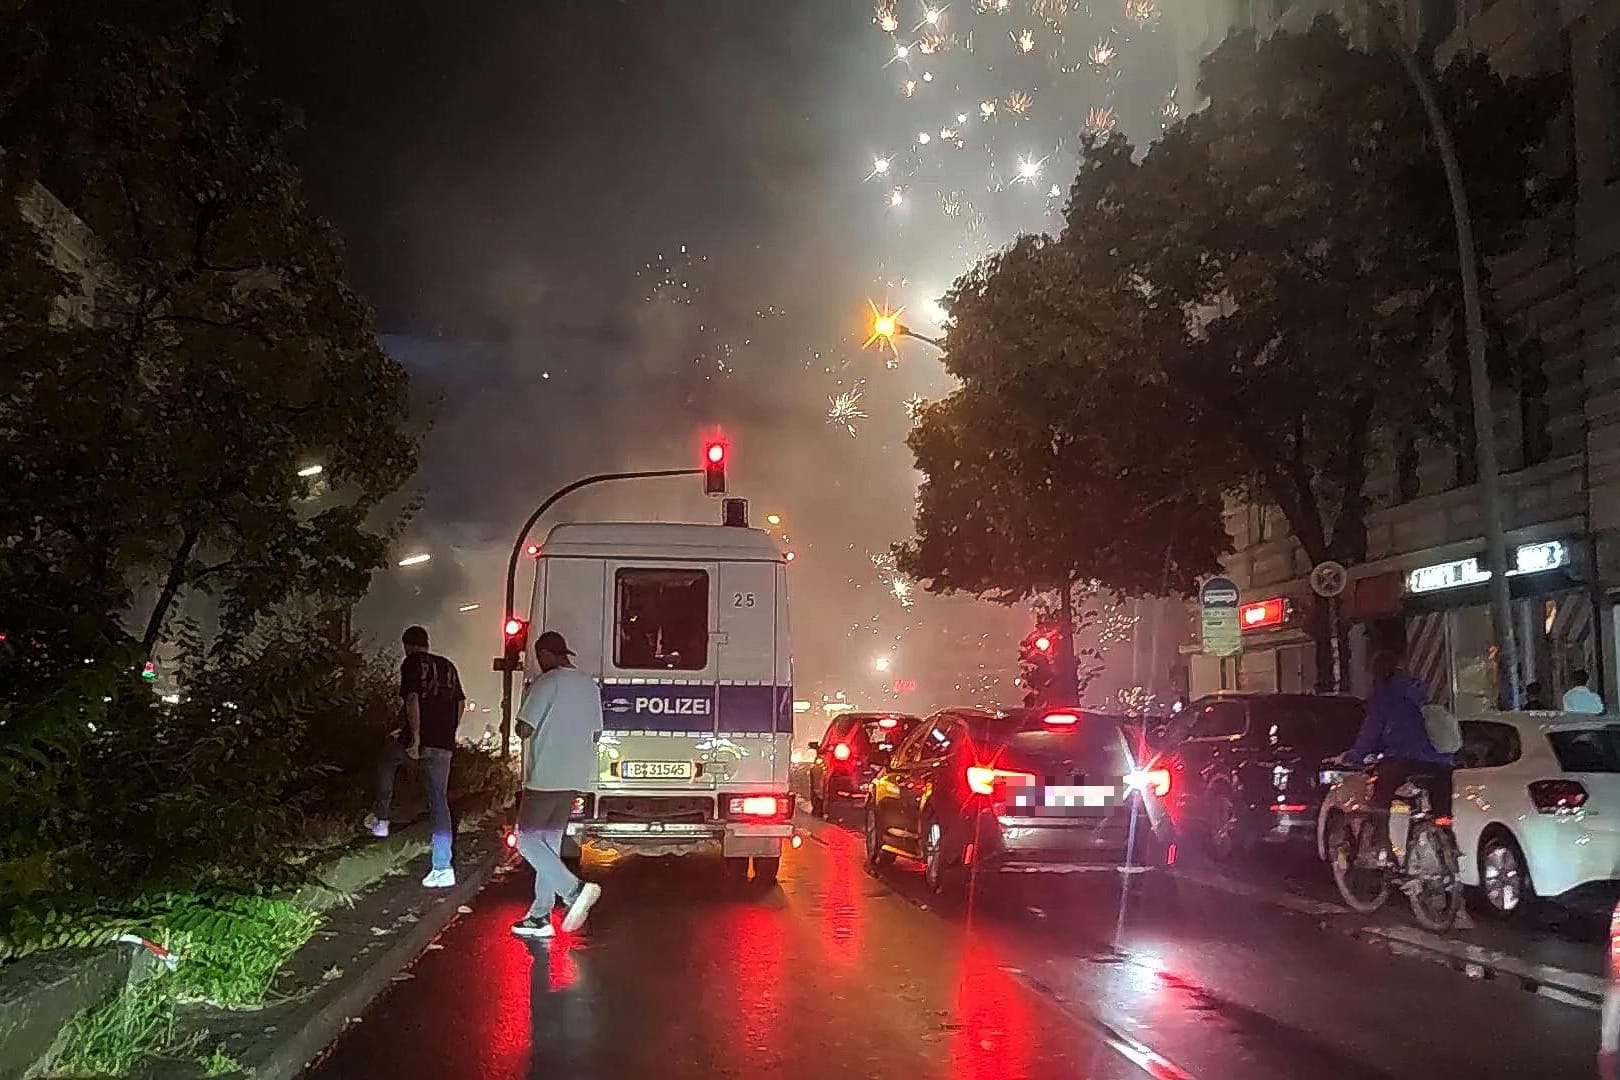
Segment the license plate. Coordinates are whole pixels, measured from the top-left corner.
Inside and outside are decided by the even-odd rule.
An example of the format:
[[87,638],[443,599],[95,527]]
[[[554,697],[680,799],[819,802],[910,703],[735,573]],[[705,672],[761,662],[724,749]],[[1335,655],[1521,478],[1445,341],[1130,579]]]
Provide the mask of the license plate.
[[625,761],[620,764],[619,774],[622,779],[656,779],[689,780],[695,777],[695,765],[688,761]]

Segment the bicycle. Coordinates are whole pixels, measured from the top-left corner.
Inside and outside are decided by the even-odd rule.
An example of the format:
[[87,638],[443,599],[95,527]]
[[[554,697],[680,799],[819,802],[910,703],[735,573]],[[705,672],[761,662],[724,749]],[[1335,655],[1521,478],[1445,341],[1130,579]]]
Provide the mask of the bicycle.
[[[1409,779],[1397,789],[1387,816],[1387,845],[1383,827],[1386,815],[1373,810],[1347,808],[1332,824],[1326,843],[1335,883],[1346,904],[1361,914],[1377,912],[1397,887],[1408,896],[1415,921],[1427,930],[1444,933],[1452,929],[1461,914],[1464,901],[1459,849],[1448,819],[1435,819],[1428,787]],[[1371,792],[1371,776],[1361,801]],[[1340,765],[1342,771],[1368,771]]]

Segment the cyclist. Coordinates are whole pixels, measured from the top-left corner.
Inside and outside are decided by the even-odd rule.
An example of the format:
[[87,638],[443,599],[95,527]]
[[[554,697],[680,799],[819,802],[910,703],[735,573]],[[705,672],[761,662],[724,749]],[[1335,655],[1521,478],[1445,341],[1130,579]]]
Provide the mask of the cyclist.
[[[1451,816],[1453,755],[1435,748],[1423,712],[1427,697],[1424,685],[1403,671],[1400,654],[1390,650],[1379,650],[1373,657],[1370,666],[1375,687],[1367,703],[1366,717],[1353,747],[1343,755],[1346,761],[1357,766],[1376,756],[1380,758],[1376,766],[1369,808],[1387,814],[1397,790],[1409,779],[1419,778],[1429,790],[1433,817],[1441,824],[1449,825]],[[1388,829],[1383,830],[1387,845]]]

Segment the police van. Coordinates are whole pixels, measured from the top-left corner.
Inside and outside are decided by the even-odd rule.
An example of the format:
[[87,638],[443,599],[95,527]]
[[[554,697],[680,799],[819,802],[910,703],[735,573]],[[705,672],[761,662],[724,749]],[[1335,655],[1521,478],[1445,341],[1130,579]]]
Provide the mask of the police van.
[[[733,872],[746,875],[751,860],[756,881],[775,881],[783,845],[793,836],[789,775],[793,715],[785,557],[768,533],[741,526],[670,523],[585,523],[556,525],[541,544],[530,614],[532,627],[561,631],[576,652],[575,665],[599,681],[604,713],[595,788],[578,801],[568,832],[576,842],[643,854],[679,854],[718,845]],[[538,675],[530,654],[528,678]]]

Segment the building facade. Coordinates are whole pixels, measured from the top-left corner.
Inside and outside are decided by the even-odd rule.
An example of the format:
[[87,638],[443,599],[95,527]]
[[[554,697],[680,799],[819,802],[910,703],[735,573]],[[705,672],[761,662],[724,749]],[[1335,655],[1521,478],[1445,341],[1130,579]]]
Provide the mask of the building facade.
[[[1553,203],[1520,249],[1488,266],[1497,309],[1539,341],[1540,371],[1512,386],[1493,387],[1522,681],[1539,683],[1545,703],[1556,703],[1577,669],[1586,669],[1609,704],[1618,698],[1615,640],[1620,628],[1620,0],[1400,0],[1399,17],[1411,40],[1433,48],[1440,64],[1459,50],[1484,51],[1504,75],[1559,71],[1568,76],[1568,101],[1548,132],[1542,178]],[[1463,710],[1493,706],[1500,687],[1489,612],[1479,496],[1470,448],[1408,447],[1382,453],[1374,470],[1367,560],[1353,568],[1339,604],[1347,652],[1339,658],[1352,689],[1365,691],[1365,657],[1378,645],[1399,645],[1435,699]],[[1305,559],[1278,512],[1257,506],[1232,506],[1227,519],[1237,550],[1227,569],[1243,592],[1244,649],[1225,662],[1196,652],[1188,659],[1192,693],[1227,687],[1292,690],[1325,684],[1308,627],[1316,604]],[[1366,35],[1361,0],[1231,0],[1231,26],[1251,26],[1262,33],[1305,25],[1323,11],[1336,12],[1356,35]]]

